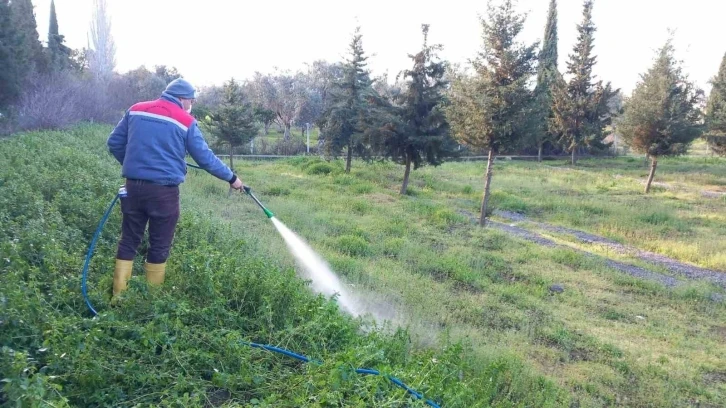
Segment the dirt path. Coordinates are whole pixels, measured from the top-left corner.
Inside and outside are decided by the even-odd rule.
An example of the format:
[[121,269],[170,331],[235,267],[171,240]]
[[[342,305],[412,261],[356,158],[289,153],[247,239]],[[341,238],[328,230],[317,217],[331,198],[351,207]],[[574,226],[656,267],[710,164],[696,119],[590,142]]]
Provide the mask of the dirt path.
[[[643,250],[616,242],[607,238],[585,232],[541,222],[532,221],[521,214],[505,211],[496,211],[494,214],[511,221],[527,223],[534,225],[547,231],[574,236],[582,243],[602,245],[624,255],[632,255],[652,264],[664,267],[670,271],[691,280],[704,280],[726,288],[726,272],[717,271],[687,264],[666,256]],[[498,228],[514,234],[534,242],[545,240],[550,242],[547,246],[557,245],[554,241],[547,239],[541,235],[523,228],[491,221]],[[618,270],[636,268],[626,272],[636,276],[644,271],[651,275],[654,273],[638,267],[607,259]],[[670,279],[660,280],[669,287],[677,281],[671,277],[655,274]],[[526,235],[538,240],[529,239]],[[590,252],[582,251],[588,254]]]
[[707,269],[684,263],[663,255],[639,249],[632,246],[621,244],[607,238],[581,231],[553,225],[546,223],[532,221],[520,214],[504,211],[496,211],[495,214],[501,217],[512,221],[529,223],[547,231],[569,235],[573,236],[583,243],[603,245],[621,254],[634,256],[640,259],[655,265],[661,266],[674,273],[692,280],[702,280],[710,282],[726,288],[726,272]]
[[[559,244],[553,240],[533,231],[518,226],[487,220],[488,225],[528,241],[547,247],[561,247],[570,249],[583,254],[588,257],[604,261],[607,266],[637,278],[645,279],[660,283],[667,287],[675,287],[685,282],[674,277],[654,272],[641,267],[629,264],[586,251]],[[726,273],[708,270],[680,263],[671,259],[671,266],[679,268],[676,272],[687,278],[707,280],[721,287],[726,289]],[[553,230],[572,234],[577,233],[578,238],[586,242],[610,243],[627,248],[631,248],[602,237],[575,230],[544,224],[548,226]],[[501,211],[495,211],[496,215],[518,222],[529,222],[523,215],[514,213],[506,213],[509,217],[505,217]],[[460,214],[467,216],[473,223],[478,223],[478,217],[469,211],[459,210]],[[724,301],[724,295],[715,292],[711,297],[713,301],[720,302]],[[694,274],[692,270],[686,271],[687,268],[696,268],[702,272]],[[658,257],[664,257],[660,255],[654,254]]]
[[593,258],[604,260],[608,266],[635,277],[646,279],[658,282],[668,287],[674,287],[682,282],[672,277],[652,272],[637,266],[627,264],[607,258],[582,250],[572,248],[561,245],[537,233],[515,226],[505,224],[490,220],[488,222],[491,226],[534,243],[549,247],[565,247],[571,249]]

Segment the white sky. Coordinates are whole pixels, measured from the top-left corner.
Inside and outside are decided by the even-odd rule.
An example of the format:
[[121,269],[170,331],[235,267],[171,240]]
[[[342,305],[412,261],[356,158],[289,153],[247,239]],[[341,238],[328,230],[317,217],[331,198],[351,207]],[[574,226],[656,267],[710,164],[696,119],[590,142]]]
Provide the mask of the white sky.
[[[370,56],[369,65],[375,76],[388,70],[390,78],[410,64],[406,54],[418,51],[421,43],[420,24],[431,24],[430,41],[445,46],[440,56],[454,62],[465,62],[480,49],[481,33],[478,15],[486,12],[486,1],[372,0],[354,3],[340,0],[274,1],[196,0],[107,0],[112,20],[112,31],[117,47],[117,70],[123,72],[145,65],[150,69],[155,65],[176,66],[185,77],[197,85],[219,84],[232,77],[244,80],[256,71],[269,72],[275,67],[296,70],[317,59],[338,60],[346,53],[352,31],[359,22],[362,28],[364,49]],[[686,70],[699,86],[709,91],[708,80],[716,73],[726,49],[723,18],[726,13],[726,0],[596,0],[593,13],[596,26],[595,53],[599,59],[594,73],[629,94],[642,74],[651,65],[655,51],[666,41],[668,28],[676,29],[675,45]],[[60,30],[71,48],[86,47],[93,0],[55,0]],[[581,20],[582,0],[559,0],[559,64],[562,71],[576,38],[576,24]],[[542,39],[549,0],[519,0],[519,9],[530,12],[522,38],[529,42]],[[46,40],[50,0],[33,0],[41,39]]]

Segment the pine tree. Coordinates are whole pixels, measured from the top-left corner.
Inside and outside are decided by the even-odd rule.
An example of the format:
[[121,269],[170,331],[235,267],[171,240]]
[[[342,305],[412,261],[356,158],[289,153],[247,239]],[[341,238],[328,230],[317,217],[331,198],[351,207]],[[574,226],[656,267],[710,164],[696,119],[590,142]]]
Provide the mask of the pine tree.
[[721,156],[726,156],[726,53],[722,60],[718,73],[711,81],[712,89],[709,96],[706,112],[705,122],[707,127],[706,139],[713,152]]
[[618,128],[628,145],[636,151],[646,154],[651,160],[651,170],[645,188],[645,193],[648,193],[656,170],[658,158],[662,156],[674,156],[686,153],[688,145],[702,134],[701,115],[699,106],[704,93],[695,87],[688,79],[674,57],[674,49],[670,38],[659,51],[654,64],[641,78],[632,95],[625,105],[625,112]]
[[525,16],[516,12],[512,0],[504,0],[501,5],[495,7],[489,0],[487,19],[481,21],[484,34],[484,49],[473,63],[476,73],[472,79],[459,74],[453,79],[450,105],[446,110],[448,119],[455,136],[462,144],[489,151],[480,219],[480,225],[484,226],[487,213],[494,159],[496,154],[518,147],[522,141],[526,119],[532,96],[527,86],[528,82],[535,73],[536,51],[538,44],[526,45],[516,41],[524,26]]
[[618,92],[613,90],[608,82],[604,87],[601,80],[594,84],[592,71],[597,59],[592,53],[594,46],[594,33],[596,29],[592,20],[593,0],[585,0],[583,10],[583,21],[577,27],[579,33],[577,42],[573,49],[574,53],[569,55],[568,68],[567,72],[571,77],[568,84],[563,78],[558,78],[552,88],[552,118],[549,123],[550,131],[559,135],[560,142],[567,151],[571,152],[573,166],[577,161],[577,150],[583,147],[601,149],[607,146],[602,142],[605,136],[604,131],[611,121],[611,116],[609,112],[608,101]]
[[373,89],[369,72],[366,67],[367,57],[363,49],[360,27],[357,27],[350,43],[350,57],[344,64],[342,77],[334,82],[331,87],[329,104],[325,108],[318,122],[322,137],[325,141],[324,148],[327,155],[335,157],[341,153],[346,148],[346,173],[350,172],[353,151],[365,158],[369,155],[370,150],[363,137],[364,132],[372,123],[372,109],[369,103],[378,97]]
[[17,35],[14,50],[20,73],[23,76],[35,71],[45,71],[47,68],[47,62],[44,57],[43,48],[39,38],[33,5],[31,0],[14,0],[9,2],[10,6],[11,20]]
[[537,82],[534,101],[535,105],[534,110],[537,116],[535,127],[532,133],[534,137],[534,142],[538,150],[538,161],[541,162],[542,158],[543,147],[545,143],[554,139],[554,137],[549,130],[548,122],[552,119],[552,94],[551,90],[557,79],[560,75],[558,68],[558,37],[557,0],[551,0],[550,2],[542,49],[539,55],[539,60],[537,76]]
[[230,161],[230,168],[233,168],[233,157],[235,147],[241,146],[250,142],[258,133],[258,129],[255,121],[254,108],[244,95],[240,86],[233,78],[224,84],[223,89],[224,96],[221,106],[213,113],[204,118],[204,122],[215,136],[229,147]]
[[10,13],[10,6],[8,0],[0,0],[0,68],[0,106],[0,110],[5,109],[16,100],[20,91],[20,65],[15,52],[18,40],[18,35],[14,25],[12,23]]
[[380,139],[377,143],[378,148],[383,156],[405,166],[404,176],[400,194],[406,194],[412,164],[414,170],[426,164],[437,166],[442,163],[444,158],[454,155],[457,145],[449,135],[449,129],[443,109],[445,101],[444,92],[448,84],[444,78],[447,67],[446,62],[437,60],[436,51],[441,49],[442,45],[428,45],[429,25],[423,24],[422,31],[424,39],[422,48],[416,55],[409,55],[413,62],[413,68],[402,72],[399,76],[404,78],[405,82],[402,93],[398,93],[392,98],[394,104],[391,108],[394,119],[386,123],[380,130]]
[[48,39],[48,46],[47,51],[49,55],[48,61],[50,69],[54,71],[58,71],[67,69],[73,66],[72,55],[72,50],[64,44],[65,40],[63,35],[60,36],[55,5],[53,0],[51,0]]

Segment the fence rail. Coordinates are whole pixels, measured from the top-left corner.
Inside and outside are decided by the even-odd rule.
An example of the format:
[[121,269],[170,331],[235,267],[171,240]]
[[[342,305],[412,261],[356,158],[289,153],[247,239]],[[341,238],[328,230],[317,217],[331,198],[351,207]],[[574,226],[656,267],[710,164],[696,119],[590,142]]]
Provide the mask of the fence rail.
[[[233,159],[238,160],[271,160],[291,158],[303,156],[311,157],[315,156],[320,157],[316,154],[310,154],[308,155],[302,154],[296,155],[232,155]],[[494,157],[497,160],[535,160],[539,157],[536,155],[498,155]],[[461,157],[449,159],[452,161],[478,161],[487,160],[489,156],[461,156]],[[543,155],[541,159],[554,160],[568,160],[572,157],[569,155]],[[585,158],[613,158],[613,156],[605,155],[600,156],[592,155],[578,155],[578,159]],[[229,159],[229,154],[218,154],[217,156],[221,159]],[[382,157],[375,157],[374,155],[373,159],[379,159]],[[354,160],[360,157],[353,156]]]

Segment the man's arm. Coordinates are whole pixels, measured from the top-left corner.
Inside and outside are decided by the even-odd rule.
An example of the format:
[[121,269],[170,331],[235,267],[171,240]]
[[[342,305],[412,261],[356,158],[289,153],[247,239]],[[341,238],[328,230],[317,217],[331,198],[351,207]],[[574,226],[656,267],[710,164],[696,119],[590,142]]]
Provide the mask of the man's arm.
[[228,182],[233,183],[238,179],[229,167],[224,164],[213,152],[209,147],[195,121],[189,129],[186,146],[187,150],[200,167],[211,174],[220,179]]
[[111,133],[107,141],[107,145],[110,153],[116,158],[119,163],[123,165],[128,137],[128,111],[127,111]]

